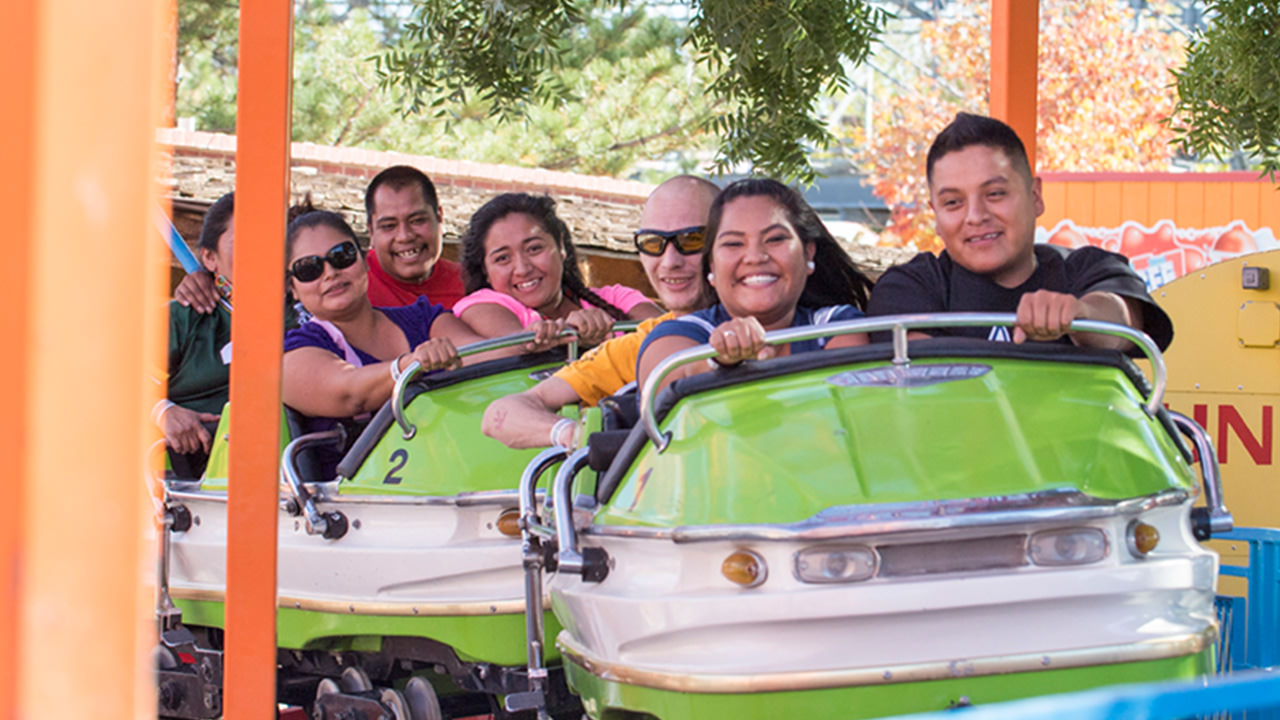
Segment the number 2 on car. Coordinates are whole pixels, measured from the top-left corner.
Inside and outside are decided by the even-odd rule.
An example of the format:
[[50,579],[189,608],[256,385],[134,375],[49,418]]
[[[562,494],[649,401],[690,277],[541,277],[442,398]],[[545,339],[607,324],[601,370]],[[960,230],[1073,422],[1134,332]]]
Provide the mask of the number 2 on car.
[[408,455],[407,450],[401,448],[394,451],[391,455],[389,459],[391,466],[384,478],[383,484],[400,484],[403,478],[398,474],[404,467],[408,460]]

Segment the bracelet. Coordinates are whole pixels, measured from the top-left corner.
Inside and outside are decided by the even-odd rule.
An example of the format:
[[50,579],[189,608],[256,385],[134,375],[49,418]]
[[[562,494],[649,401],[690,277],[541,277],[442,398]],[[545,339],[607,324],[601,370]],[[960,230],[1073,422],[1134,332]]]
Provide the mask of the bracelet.
[[728,368],[735,367],[741,364],[741,360],[734,363],[724,363],[719,361],[716,356],[706,358],[707,365],[713,370],[717,370],[723,368]]
[[576,422],[569,418],[560,418],[553,426],[550,432],[550,445],[568,449],[572,448],[573,436],[572,430],[568,444],[559,442],[559,437],[566,427],[573,428],[576,426]]
[[398,384],[403,374],[400,369],[400,361],[407,355],[411,354],[407,352],[401,354],[391,361],[389,368],[391,377],[394,384]]
[[154,424],[161,426],[164,413],[170,408],[177,404],[168,399],[164,398],[157,402],[153,407],[151,414],[151,418]]

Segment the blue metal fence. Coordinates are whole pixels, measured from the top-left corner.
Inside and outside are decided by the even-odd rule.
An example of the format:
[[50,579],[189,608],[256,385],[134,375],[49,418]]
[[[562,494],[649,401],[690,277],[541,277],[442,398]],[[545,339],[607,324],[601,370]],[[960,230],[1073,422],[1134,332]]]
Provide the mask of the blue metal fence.
[[1219,536],[1223,540],[1249,544],[1248,566],[1222,565],[1220,571],[1223,576],[1244,578],[1248,586],[1244,597],[1219,596],[1216,604],[1221,625],[1218,650],[1219,676],[1200,680],[1123,686],[941,712],[902,716],[914,720],[1021,720],[1030,718],[1052,720],[1173,720],[1185,718],[1241,719],[1280,719],[1280,663],[1280,530],[1244,528]]

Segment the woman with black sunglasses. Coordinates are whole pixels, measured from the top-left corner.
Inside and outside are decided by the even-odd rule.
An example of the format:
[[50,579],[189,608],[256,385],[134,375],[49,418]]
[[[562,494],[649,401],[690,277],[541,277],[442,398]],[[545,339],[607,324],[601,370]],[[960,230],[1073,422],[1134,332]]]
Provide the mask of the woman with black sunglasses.
[[[410,306],[374,309],[367,296],[368,270],[358,248],[353,230],[339,214],[312,210],[291,221],[286,235],[287,275],[290,289],[313,318],[285,335],[284,351],[283,402],[305,415],[325,420],[311,423],[314,431],[333,424],[336,419],[354,417],[378,409],[390,396],[400,373],[415,360],[427,371],[462,366],[455,347],[483,339],[441,306],[430,304],[424,297]],[[519,352],[519,347],[466,358],[473,362]]]

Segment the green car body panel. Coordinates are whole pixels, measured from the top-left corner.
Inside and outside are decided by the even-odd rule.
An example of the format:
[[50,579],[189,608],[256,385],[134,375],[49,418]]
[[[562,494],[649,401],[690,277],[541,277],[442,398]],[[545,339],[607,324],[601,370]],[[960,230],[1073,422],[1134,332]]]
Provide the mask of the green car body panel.
[[[884,363],[815,370],[699,394],[695,403],[682,399],[664,419],[663,429],[673,433],[673,444],[662,454],[647,444],[605,508],[596,517],[596,524],[668,527],[731,524],[782,524],[803,521],[830,507],[1009,495],[1068,487],[1105,500],[1146,495],[1171,487],[1191,487],[1196,480],[1167,431],[1141,409],[1142,399],[1123,374],[1112,367],[999,359],[963,362],[992,368],[980,376],[918,387],[843,386],[827,381],[837,375]],[[919,359],[912,366],[955,363]]]
[[980,705],[1110,685],[1199,677],[1214,672],[1213,652],[1211,647],[1198,654],[1152,661],[917,682],[781,692],[732,694],[686,693],[654,689],[604,680],[572,662],[565,662],[570,687],[582,697],[589,716],[603,720],[621,720],[638,716],[617,712],[621,707],[632,713],[647,713],[657,718],[733,718],[737,720],[772,720],[783,717],[838,718],[856,720],[938,710],[967,704]]

